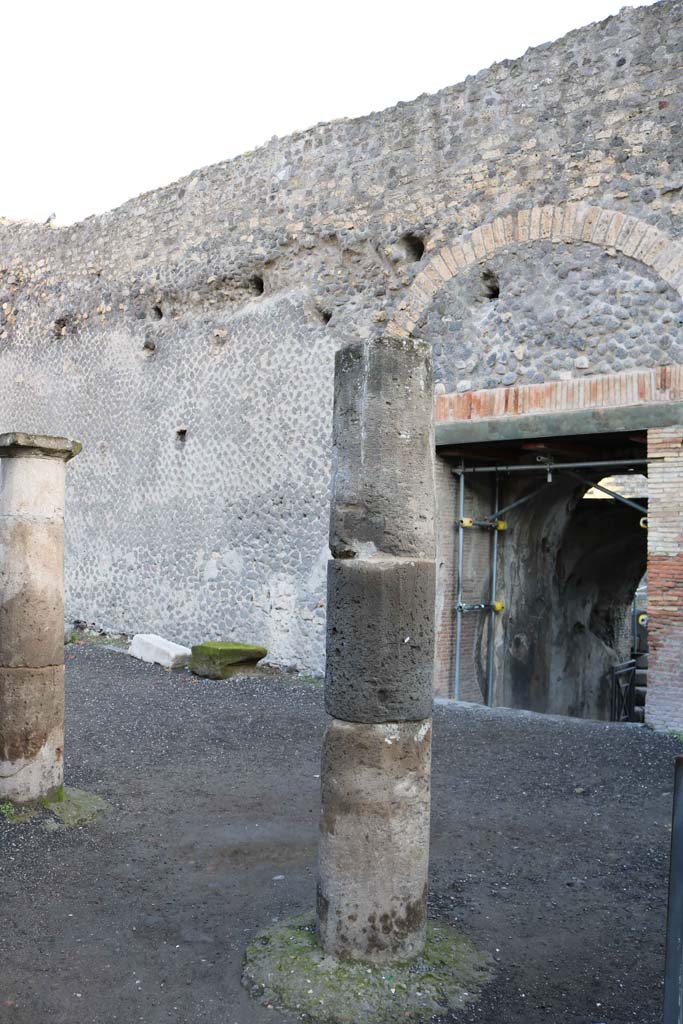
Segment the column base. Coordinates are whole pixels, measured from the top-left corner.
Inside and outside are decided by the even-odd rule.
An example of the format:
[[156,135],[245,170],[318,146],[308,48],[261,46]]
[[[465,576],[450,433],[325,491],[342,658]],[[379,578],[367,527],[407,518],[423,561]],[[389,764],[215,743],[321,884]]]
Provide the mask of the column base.
[[386,965],[337,960],[327,955],[317,944],[313,917],[305,915],[267,929],[256,936],[247,948],[242,982],[252,995],[270,1007],[294,1011],[322,1024],[336,1024],[340,1021],[361,1021],[365,1024],[391,1024],[405,1020],[427,1020],[461,1010],[467,1005],[478,1001],[481,988],[493,978],[493,961],[490,955],[477,949],[472,942],[444,923],[431,921],[427,926],[426,941],[422,952],[416,959]]
[[0,802],[7,800],[16,804],[29,803],[50,796],[62,786],[64,777],[63,750],[64,742],[63,732],[55,730],[34,757],[11,760],[0,760]]

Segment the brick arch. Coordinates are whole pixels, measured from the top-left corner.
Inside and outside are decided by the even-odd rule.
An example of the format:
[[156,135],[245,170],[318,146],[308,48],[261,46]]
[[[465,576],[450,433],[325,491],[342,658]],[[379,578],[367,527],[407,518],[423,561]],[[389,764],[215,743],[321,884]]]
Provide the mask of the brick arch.
[[641,219],[605,208],[575,203],[536,206],[499,217],[478,227],[451,245],[443,247],[432,255],[424,269],[417,275],[387,328],[387,333],[398,338],[408,338],[437,293],[462,270],[481,262],[514,244],[548,240],[560,243],[587,242],[618,252],[638,261],[655,272],[683,298],[683,246]]

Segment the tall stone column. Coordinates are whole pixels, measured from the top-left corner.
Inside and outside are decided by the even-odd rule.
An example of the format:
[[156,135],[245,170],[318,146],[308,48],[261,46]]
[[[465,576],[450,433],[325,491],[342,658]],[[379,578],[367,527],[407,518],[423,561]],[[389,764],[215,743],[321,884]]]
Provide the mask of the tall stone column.
[[387,338],[340,350],[335,366],[334,466],[330,545],[333,557],[328,566],[326,709],[332,718],[323,746],[317,918],[318,940],[327,953],[339,958],[384,961],[419,955],[425,941],[429,834],[431,729],[434,641],[435,581],[433,394],[430,345]]
[[58,788],[63,782],[64,714],[64,507],[66,462],[80,452],[80,445],[64,438],[13,433],[0,435],[0,799],[21,803],[41,798]]

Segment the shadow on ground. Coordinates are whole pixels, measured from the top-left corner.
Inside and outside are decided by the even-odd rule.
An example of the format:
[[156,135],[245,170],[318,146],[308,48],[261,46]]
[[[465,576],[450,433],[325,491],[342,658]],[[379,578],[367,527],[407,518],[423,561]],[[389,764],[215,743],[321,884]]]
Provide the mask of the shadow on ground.
[[[145,665],[117,652],[85,644],[67,647],[67,772],[69,784],[102,795],[112,807],[104,817],[80,828],[52,832],[0,819],[0,1021],[4,1024],[168,1024],[256,1024],[292,1020],[251,1000],[240,984],[242,952],[255,930],[313,908],[320,751],[325,722],[321,688],[287,675],[214,682]],[[497,979],[478,1004],[447,1020],[495,1024],[659,1022],[673,762],[681,744],[640,729],[442,706],[435,710],[431,916],[455,925],[497,960]]]

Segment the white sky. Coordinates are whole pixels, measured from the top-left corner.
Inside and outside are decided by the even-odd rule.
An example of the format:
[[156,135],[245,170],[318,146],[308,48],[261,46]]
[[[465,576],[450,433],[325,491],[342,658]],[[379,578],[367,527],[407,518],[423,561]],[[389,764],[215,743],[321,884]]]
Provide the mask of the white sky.
[[368,113],[460,81],[497,60],[520,56],[526,49],[619,11],[623,0],[356,0],[192,0],[109,0],[13,0],[2,5],[2,57],[0,61],[0,216],[44,220],[53,212],[61,225],[116,207],[141,192],[163,186],[197,168],[233,157],[270,139],[323,121]]

